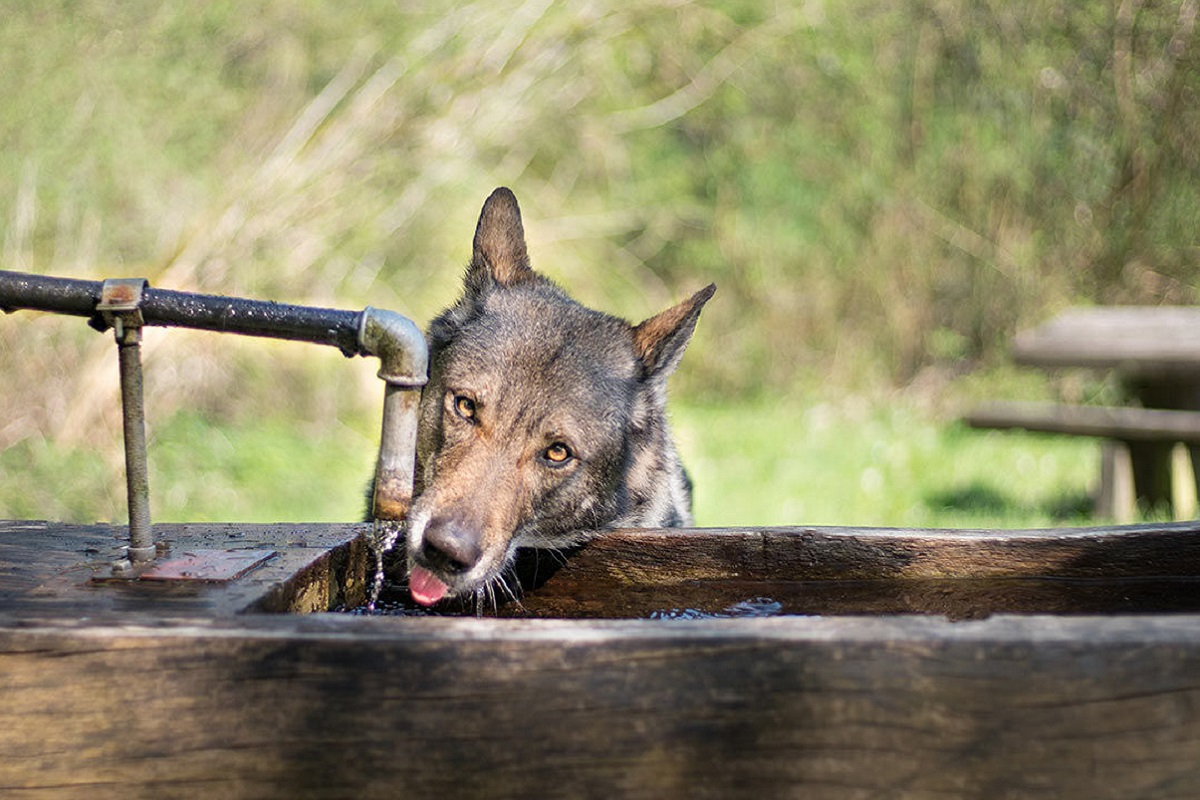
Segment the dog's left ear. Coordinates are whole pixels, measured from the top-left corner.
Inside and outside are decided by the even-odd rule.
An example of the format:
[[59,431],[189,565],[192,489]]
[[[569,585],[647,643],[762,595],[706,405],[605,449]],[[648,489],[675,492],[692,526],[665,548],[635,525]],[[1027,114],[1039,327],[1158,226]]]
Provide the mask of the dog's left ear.
[[644,321],[632,329],[635,350],[644,367],[646,380],[665,380],[677,367],[693,334],[698,317],[705,303],[712,297],[716,290],[715,284],[711,284],[686,300]]
[[474,275],[486,275],[502,286],[510,286],[532,277],[533,273],[530,266],[519,207],[515,196],[509,188],[499,187],[485,201],[477,226],[473,243],[473,255],[469,270]]

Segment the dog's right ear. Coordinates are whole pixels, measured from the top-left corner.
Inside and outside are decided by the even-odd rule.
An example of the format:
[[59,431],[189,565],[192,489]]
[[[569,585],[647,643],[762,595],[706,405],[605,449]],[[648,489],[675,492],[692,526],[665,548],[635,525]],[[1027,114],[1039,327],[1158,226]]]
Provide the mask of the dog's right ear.
[[642,363],[646,379],[664,386],[666,379],[676,368],[693,333],[700,313],[703,307],[716,291],[716,284],[710,284],[684,301],[662,312],[632,328],[634,349]]
[[468,272],[469,278],[477,280],[486,275],[501,286],[511,286],[534,276],[529,261],[519,207],[515,196],[508,188],[499,187],[485,201],[477,226],[474,238],[472,259]]

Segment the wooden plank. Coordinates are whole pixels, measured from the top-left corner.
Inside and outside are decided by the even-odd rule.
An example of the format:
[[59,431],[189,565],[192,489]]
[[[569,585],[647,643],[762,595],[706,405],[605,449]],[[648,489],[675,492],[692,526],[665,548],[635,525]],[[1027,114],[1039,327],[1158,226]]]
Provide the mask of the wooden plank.
[[1200,795],[1200,630],[1192,620],[1005,618],[959,624],[920,618],[723,621],[692,623],[367,619],[321,616],[133,626],[0,628],[0,786],[6,796],[29,798],[230,797],[370,797],[398,791],[417,797],[831,798],[906,797],[1180,798]]
[[[908,531],[877,529],[801,529],[656,532],[632,531],[603,535],[576,555],[549,580],[522,600],[518,613],[545,616],[645,617],[670,612],[728,613],[756,597],[789,614],[934,613],[956,619],[984,617],[994,613],[1092,613],[1142,607],[1195,612],[1200,609],[1196,580],[1200,575],[1200,539],[1195,525],[1131,528],[1116,537],[1101,529],[1054,532]],[[716,569],[712,554],[736,551],[725,570]]]
[[1002,531],[970,530],[911,530],[874,528],[800,527],[689,530],[681,529],[612,531],[598,535],[557,571],[551,581],[590,585],[640,586],[715,580],[832,580],[1054,577],[1069,578],[1200,576],[1200,522],[1138,525],[1134,526]]
[[[518,603],[497,602],[499,616],[557,618],[654,618],[789,614],[934,614],[962,620],[1006,613],[1200,613],[1200,530],[1195,523],[1120,528],[1016,531],[953,531],[821,528],[606,531],[581,548],[538,585],[522,570],[528,589]],[[457,613],[472,613],[470,604]],[[404,594],[393,599],[403,605]]]
[[[1026,531],[955,531],[795,527],[739,529],[609,531],[601,533],[561,565],[545,556],[528,558],[540,563],[536,594],[544,605],[551,598],[573,598],[579,609],[615,604],[624,591],[688,584],[710,584],[736,582],[751,586],[800,581],[913,581],[1018,579],[1023,578],[1124,579],[1200,576],[1200,524],[1184,524]],[[360,525],[205,525],[166,527],[179,552],[186,552],[184,541],[278,549],[280,556],[238,580],[223,584],[178,584],[146,581],[111,581],[99,586],[89,580],[107,563],[92,556],[99,544],[116,542],[108,526],[71,526],[0,522],[0,573],[7,572],[0,621],[86,617],[98,620],[121,618],[154,620],[172,616],[228,616],[249,608],[270,612],[327,610],[341,603],[355,604],[364,596],[367,558]],[[937,606],[914,602],[909,609],[937,612]],[[31,564],[14,564],[12,557],[31,559]],[[42,549],[33,544],[40,535],[48,543]],[[596,610],[597,616],[613,616],[613,612]],[[675,590],[661,597],[682,597]],[[920,595],[914,583],[908,591]]]
[[[233,555],[273,551],[277,555],[236,580],[219,583],[127,580],[107,581],[101,588],[93,580],[111,575],[110,562],[122,552],[126,534],[124,526],[76,525],[37,521],[0,521],[0,618],[18,619],[87,616],[102,618],[117,615],[233,615],[250,606],[270,607],[283,584],[289,584],[289,596],[299,610],[325,609],[339,600],[338,592],[349,591],[363,597],[365,560],[353,549],[365,547],[358,538],[365,525],[263,524],[155,524],[155,539],[166,541],[177,557],[197,549],[233,551]],[[330,579],[335,565],[340,576],[336,582]]]
[[1189,376],[1193,378],[1200,374],[1200,307],[1099,307],[1068,309],[1047,323],[1017,335],[1014,340],[1013,357],[1019,363],[1046,368],[1061,367],[1086,367],[1121,370],[1127,376]]
[[987,429],[1020,429],[1041,432],[1098,437],[1135,442],[1179,442],[1200,444],[1200,411],[1184,411],[1122,407],[1102,407],[1044,403],[995,401],[980,405],[964,418],[971,427]]

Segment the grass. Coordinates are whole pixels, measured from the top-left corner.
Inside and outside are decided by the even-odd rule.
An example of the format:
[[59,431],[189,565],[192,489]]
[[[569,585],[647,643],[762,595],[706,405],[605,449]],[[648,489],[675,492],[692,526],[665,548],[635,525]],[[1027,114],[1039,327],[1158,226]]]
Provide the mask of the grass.
[[[216,426],[195,413],[181,412],[156,429],[149,446],[152,519],[156,521],[349,521],[362,518],[364,508],[363,491],[373,468],[375,437],[337,420],[321,430],[280,417],[258,423]],[[126,521],[122,458],[119,438],[104,452],[31,439],[0,452],[0,518],[47,518],[68,521]]]
[[808,407],[797,404],[758,404],[735,407],[683,407],[674,414],[685,458],[695,482],[697,524],[704,526],[807,524],[912,527],[1021,528],[1091,523],[1088,491],[1098,475],[1098,446],[1090,441],[969,430],[957,424],[944,425],[903,406],[846,408],[819,402]]
[[[760,402],[731,406],[680,405],[672,416],[683,454],[696,485],[696,523],[704,527],[803,524],[867,526],[1020,528],[1090,523],[1087,492],[1098,473],[1098,446],[1083,440],[981,432],[942,425],[908,408]],[[362,490],[372,469],[377,435],[371,418],[337,418],[321,423],[280,415],[266,420],[217,425],[194,412],[182,412],[155,426],[150,451],[153,516],[157,521],[345,521],[359,519],[363,510]],[[120,453],[69,448],[31,439],[0,453],[0,518],[54,518],[78,521],[125,519]]]

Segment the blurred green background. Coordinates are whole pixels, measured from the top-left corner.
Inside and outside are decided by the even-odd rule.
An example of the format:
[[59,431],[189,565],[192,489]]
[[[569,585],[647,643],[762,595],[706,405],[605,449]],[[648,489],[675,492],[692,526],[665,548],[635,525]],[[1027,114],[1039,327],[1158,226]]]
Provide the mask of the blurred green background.
[[[1006,364],[1011,335],[1073,303],[1196,303],[1200,259],[1200,59],[1195,2],[877,0],[838,2],[591,0],[462,3],[305,1],[203,2],[5,2],[0,30],[0,213],[4,268],[87,278],[146,276],[155,286],[356,309],[371,303],[425,321],[455,298],[481,201],[497,184],[513,187],[522,203],[533,262],[589,305],[640,320],[711,281],[720,285],[673,386],[675,427],[697,484],[697,523],[1016,526],[1085,522],[1100,457],[1095,442],[967,431],[954,420],[981,397],[1098,399],[1117,391],[1097,375],[1030,375]],[[157,520],[355,520],[376,444],[381,389],[371,363],[300,345],[151,329],[145,347],[153,512]],[[76,319],[19,313],[0,320],[0,518],[125,519],[114,346]]]

